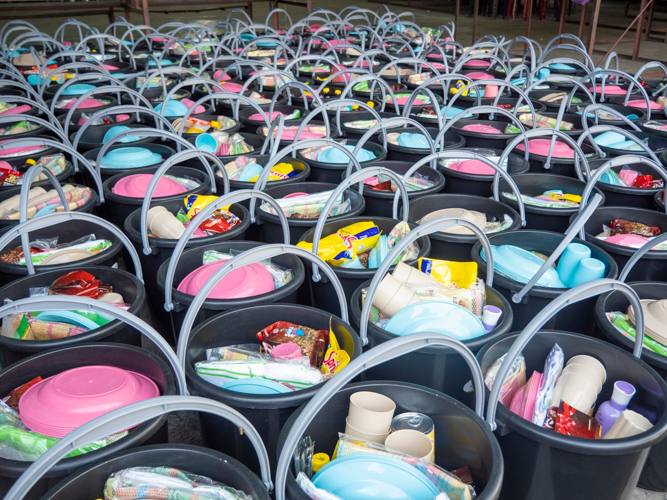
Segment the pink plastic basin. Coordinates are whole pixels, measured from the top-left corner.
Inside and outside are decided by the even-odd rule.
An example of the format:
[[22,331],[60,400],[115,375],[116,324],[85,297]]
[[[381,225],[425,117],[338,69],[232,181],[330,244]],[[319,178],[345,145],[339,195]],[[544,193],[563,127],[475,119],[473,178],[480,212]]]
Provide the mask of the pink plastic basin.
[[[153,178],[153,174],[133,174],[119,180],[112,189],[112,193],[122,196],[134,198],[141,198],[145,197],[150,183]],[[183,185],[169,178],[162,177],[158,182],[153,195],[155,197],[162,197],[171,196],[187,192],[187,188]]]
[[159,390],[155,382],[143,375],[112,366],[93,365],[71,369],[46,379],[27,390],[19,401],[19,411],[23,422],[31,430],[48,436],[61,438],[73,430],[98,417],[123,406],[159,396]]
[[[206,298],[213,299],[230,299],[256,296],[275,290],[273,279],[267,269],[259,263],[254,263],[231,271],[220,280]],[[177,290],[190,295],[196,295],[208,279],[227,261],[223,260],[207,264],[196,269],[187,275],[178,286]]]
[[494,175],[496,171],[491,167],[483,162],[479,160],[464,160],[466,161],[461,161],[451,164],[449,168],[453,170],[465,173],[480,175]]
[[483,124],[470,124],[463,127],[462,130],[480,133],[491,134],[501,134],[501,131],[492,126]]
[[[529,152],[535,154],[543,156],[548,156],[549,148],[551,143],[551,139],[533,139],[529,141]],[[574,158],[574,151],[568,144],[558,141],[556,141],[554,145],[552,156],[558,158]],[[525,143],[520,143],[516,148],[522,151],[525,151]]]

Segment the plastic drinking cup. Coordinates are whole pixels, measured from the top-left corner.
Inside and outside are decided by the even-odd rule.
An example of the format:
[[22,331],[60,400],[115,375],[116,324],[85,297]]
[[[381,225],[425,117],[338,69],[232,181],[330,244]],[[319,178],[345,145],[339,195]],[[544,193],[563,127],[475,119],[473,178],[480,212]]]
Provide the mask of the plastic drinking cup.
[[560,278],[563,283],[568,283],[570,280],[574,270],[582,259],[589,258],[591,254],[591,250],[587,246],[577,243],[571,243],[566,247],[561,256],[557,266],[557,271]]
[[581,260],[572,273],[568,286],[572,288],[587,282],[603,278],[605,274],[605,265],[600,260],[592,258],[586,258]]

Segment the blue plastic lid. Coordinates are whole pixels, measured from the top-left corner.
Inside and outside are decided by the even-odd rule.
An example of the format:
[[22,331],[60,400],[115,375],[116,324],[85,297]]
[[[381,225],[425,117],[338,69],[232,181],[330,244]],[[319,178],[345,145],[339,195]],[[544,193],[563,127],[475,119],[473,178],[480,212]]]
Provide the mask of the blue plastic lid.
[[238,181],[247,182],[261,174],[263,170],[263,166],[256,163],[252,163],[245,167]]
[[555,64],[551,64],[548,66],[550,69],[561,70],[570,71],[574,71],[577,69],[574,67],[566,64],[560,63],[553,63]]
[[428,300],[429,301],[418,302],[404,308],[393,316],[385,326],[385,330],[399,336],[422,332],[430,332],[446,334],[460,341],[467,341],[485,335],[486,331],[481,322],[473,313],[464,307],[446,301]]
[[[164,59],[160,61],[160,66],[168,66],[176,64],[176,63],[172,61],[167,59]],[[156,66],[156,62],[155,61],[151,59],[148,63],[148,65],[153,67]]]
[[105,168],[118,169],[136,168],[149,166],[161,163],[162,159],[161,155],[153,152],[145,148],[135,147],[125,147],[112,150],[103,157],[101,166]]
[[[111,140],[111,139],[125,131],[131,130],[129,126],[117,125],[110,128],[105,134],[101,143],[105,144]],[[142,139],[138,136],[129,136],[119,140],[118,142],[125,143],[135,142]]]
[[424,135],[420,133],[409,133],[406,132],[399,134],[398,141],[399,145],[404,147],[420,149],[429,149],[430,147],[428,141]]
[[87,84],[73,84],[64,90],[61,95],[66,96],[79,96],[97,88],[93,85]]
[[155,109],[156,112],[160,113],[164,104],[166,106],[164,116],[173,117],[183,117],[187,113],[188,109],[184,104],[178,101],[171,99],[165,103],[161,103],[156,106]]
[[[338,149],[334,147],[329,147],[320,152],[317,157],[317,161],[324,163],[339,164],[348,164],[350,160],[349,156]],[[363,148],[356,154],[356,159],[360,162],[370,161],[376,159],[376,155],[370,151]],[[345,148],[352,153],[354,152],[356,146],[352,145],[344,145]]]
[[294,391],[279,383],[259,378],[242,378],[244,379],[235,380],[227,383],[222,386],[224,389],[240,393],[262,395],[269,395],[289,393]]

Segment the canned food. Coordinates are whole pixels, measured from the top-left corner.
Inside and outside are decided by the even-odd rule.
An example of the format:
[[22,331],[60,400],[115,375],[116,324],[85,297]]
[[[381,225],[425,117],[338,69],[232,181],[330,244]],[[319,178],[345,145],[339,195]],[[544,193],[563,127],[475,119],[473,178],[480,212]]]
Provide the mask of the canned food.
[[432,462],[434,459],[435,448],[434,433],[434,421],[427,415],[416,412],[407,412],[394,417],[391,424],[391,432],[407,429],[411,430],[415,430],[424,434],[431,439],[434,445],[433,450]]

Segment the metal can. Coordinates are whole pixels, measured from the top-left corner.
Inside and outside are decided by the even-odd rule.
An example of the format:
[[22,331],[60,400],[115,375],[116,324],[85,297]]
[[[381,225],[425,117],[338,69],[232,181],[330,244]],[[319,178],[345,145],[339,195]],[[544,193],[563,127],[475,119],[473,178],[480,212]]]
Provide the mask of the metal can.
[[411,430],[415,430],[424,434],[432,440],[433,444],[433,449],[432,462],[434,459],[435,448],[434,431],[434,421],[427,415],[416,412],[407,412],[396,416],[392,419],[391,428],[391,432],[408,429]]

